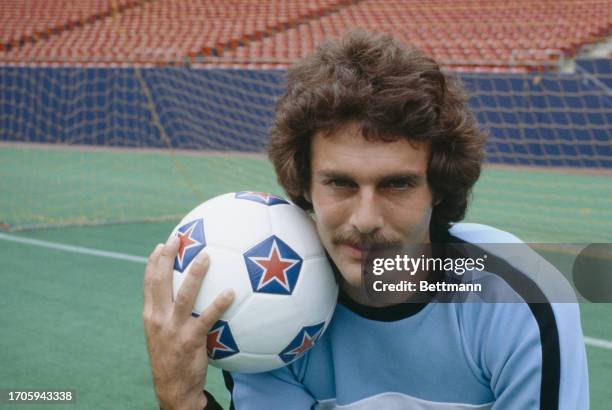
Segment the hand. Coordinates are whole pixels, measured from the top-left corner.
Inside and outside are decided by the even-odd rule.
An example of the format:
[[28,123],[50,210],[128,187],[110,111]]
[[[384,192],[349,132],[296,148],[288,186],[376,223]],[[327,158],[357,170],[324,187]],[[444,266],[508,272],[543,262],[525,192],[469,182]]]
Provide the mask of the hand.
[[202,408],[206,407],[206,398],[202,391],[205,381],[208,362],[206,347],[206,340],[208,332],[232,302],[234,297],[233,290],[226,290],[196,318],[191,315],[193,307],[203,279],[209,265],[209,256],[202,251],[196,257],[173,303],[172,291],[173,265],[178,251],[179,239],[173,235],[165,245],[158,244],[149,257],[144,276],[144,305],[142,315],[155,388],[159,402],[164,410]]

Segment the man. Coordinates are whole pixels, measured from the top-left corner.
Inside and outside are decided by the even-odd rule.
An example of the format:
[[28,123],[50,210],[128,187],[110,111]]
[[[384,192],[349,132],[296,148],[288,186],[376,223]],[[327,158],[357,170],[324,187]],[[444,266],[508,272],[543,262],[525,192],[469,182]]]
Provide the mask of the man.
[[[464,218],[471,188],[479,176],[484,140],[457,85],[443,74],[435,62],[417,51],[406,49],[389,37],[359,31],[325,44],[289,71],[287,90],[278,103],[276,120],[268,150],[281,184],[294,203],[314,212],[318,233],[336,269],[341,291],[333,321],[319,342],[299,360],[284,368],[263,374],[224,374],[235,409],[309,409],[314,408],[373,409],[509,409],[588,409],[588,386],[585,352],[576,304],[530,303],[500,273],[519,269],[498,257],[485,278],[495,277],[496,288],[516,296],[521,303],[433,303],[433,299],[414,303],[390,303],[370,298],[364,285],[362,270],[367,246],[390,247],[413,243],[496,242],[517,241],[513,236],[488,227],[454,223]],[[173,304],[171,293],[172,264],[179,244],[173,239],[153,251],[145,272],[145,301],[143,316],[157,396],[163,409],[219,409],[213,397],[202,389],[206,375],[206,333],[232,301],[232,292],[220,296],[197,320],[189,315],[209,260],[203,252],[190,271]],[[526,276],[519,276],[540,295],[545,294]]]

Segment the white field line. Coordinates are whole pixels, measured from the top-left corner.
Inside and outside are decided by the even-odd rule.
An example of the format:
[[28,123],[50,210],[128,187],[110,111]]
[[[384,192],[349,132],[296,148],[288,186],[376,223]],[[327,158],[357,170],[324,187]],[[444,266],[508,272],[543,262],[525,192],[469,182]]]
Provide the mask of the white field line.
[[586,344],[590,346],[597,347],[612,350],[612,341],[610,341],[602,339],[593,338],[588,336],[584,336],[585,345]]
[[0,233],[0,240],[3,240],[42,247],[56,250],[68,252],[88,255],[102,257],[106,258],[123,260],[140,263],[146,263],[147,258],[138,256],[115,252],[106,251],[78,246],[69,245],[48,241],[27,238]]
[[[146,263],[147,258],[138,256],[115,252],[105,251],[91,248],[69,245],[48,241],[32,239],[28,238],[0,233],[0,240],[4,240],[19,243],[30,245],[43,247],[56,250],[68,252],[88,255],[113,259],[123,260],[140,263]],[[583,337],[586,345],[612,350],[612,341],[585,336]]]

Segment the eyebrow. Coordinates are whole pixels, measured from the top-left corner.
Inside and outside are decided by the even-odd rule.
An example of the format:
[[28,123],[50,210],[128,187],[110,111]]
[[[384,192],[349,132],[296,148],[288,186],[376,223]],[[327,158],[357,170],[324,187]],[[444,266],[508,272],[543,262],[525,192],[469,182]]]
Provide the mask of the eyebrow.
[[[401,172],[389,174],[383,176],[377,180],[377,184],[386,183],[399,180],[404,180],[412,184],[418,184],[424,181],[425,177],[420,174],[408,171],[406,172]],[[316,175],[320,178],[331,179],[341,179],[354,181],[352,180],[356,179],[349,174],[339,171],[327,170],[317,171]]]
[[424,177],[422,175],[414,173],[399,173],[397,174],[393,174],[385,176],[378,181],[379,184],[389,183],[395,181],[404,181],[412,185],[418,185],[424,181]]

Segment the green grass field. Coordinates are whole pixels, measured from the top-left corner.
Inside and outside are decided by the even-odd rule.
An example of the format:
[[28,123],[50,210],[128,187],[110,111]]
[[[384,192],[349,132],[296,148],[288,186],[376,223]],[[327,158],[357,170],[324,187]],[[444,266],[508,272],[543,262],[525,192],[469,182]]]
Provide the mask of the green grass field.
[[[2,289],[0,296],[0,388],[77,389],[77,402],[70,409],[112,408],[139,409],[156,408],[141,320],[143,263],[77,253],[0,239]],[[180,154],[65,150],[7,146],[0,146],[0,223],[18,230],[8,235],[145,257],[156,243],[164,240],[181,215],[202,200],[218,193],[242,189],[268,190],[279,193],[271,168],[262,158],[184,155]],[[468,220],[490,224],[509,231],[528,241],[573,243],[612,242],[611,178],[606,175],[503,169],[487,169],[477,187]],[[592,409],[608,409],[612,400],[612,349],[587,345]],[[612,304],[581,304],[584,335],[612,342]],[[219,372],[212,368],[207,387],[228,404]],[[40,407],[20,405],[20,409]],[[48,409],[68,406],[48,405]]]

